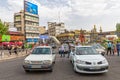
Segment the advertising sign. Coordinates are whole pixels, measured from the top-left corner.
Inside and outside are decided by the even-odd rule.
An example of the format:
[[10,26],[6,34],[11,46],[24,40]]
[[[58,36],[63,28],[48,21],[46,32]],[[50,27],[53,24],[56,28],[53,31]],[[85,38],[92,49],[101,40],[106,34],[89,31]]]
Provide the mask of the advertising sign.
[[0,34],[0,42],[2,42],[2,36]]
[[27,42],[33,42],[33,39],[31,38],[27,38]]
[[7,42],[11,41],[10,40],[10,35],[2,35],[2,41]]
[[27,38],[27,42],[38,42],[38,38]]
[[40,35],[40,39],[49,39],[49,36],[47,35]]
[[27,1],[25,1],[25,12],[27,12],[38,15],[38,6],[34,4]]
[[13,41],[17,41],[24,40],[24,36],[16,36],[12,35],[14,36],[10,36],[10,40]]

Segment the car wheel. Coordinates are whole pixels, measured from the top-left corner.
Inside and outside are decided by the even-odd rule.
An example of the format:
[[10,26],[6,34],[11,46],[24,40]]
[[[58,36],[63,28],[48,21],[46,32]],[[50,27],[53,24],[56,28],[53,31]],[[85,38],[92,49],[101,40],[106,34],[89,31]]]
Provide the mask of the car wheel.
[[75,70],[77,69],[75,67],[73,63],[74,68],[73,68],[75,73],[79,73]]
[[53,72],[53,68],[52,67],[49,71],[49,72]]
[[55,64],[55,61],[52,63]]
[[25,70],[26,73],[31,72],[29,70]]
[[51,68],[49,71],[49,72],[53,72],[53,64]]

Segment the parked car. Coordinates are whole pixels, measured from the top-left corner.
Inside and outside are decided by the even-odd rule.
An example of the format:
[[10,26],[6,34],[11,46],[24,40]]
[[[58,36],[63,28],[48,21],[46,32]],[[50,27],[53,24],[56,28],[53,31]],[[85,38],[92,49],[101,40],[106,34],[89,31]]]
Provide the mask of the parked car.
[[24,60],[23,67],[26,72],[28,72],[32,70],[48,70],[52,72],[53,70],[53,66],[55,62],[55,52],[53,51],[51,46],[39,46],[35,47],[32,51],[31,54],[27,56]]
[[108,72],[108,67],[109,65],[107,59],[103,56],[99,54],[98,53],[92,46],[76,46],[75,49],[72,50],[70,54],[70,59],[74,67],[74,71],[76,72],[85,73],[103,73]]
[[93,44],[92,47],[96,49],[98,52],[99,53],[103,55],[105,55],[105,51],[106,52],[104,47],[97,43],[98,44]]

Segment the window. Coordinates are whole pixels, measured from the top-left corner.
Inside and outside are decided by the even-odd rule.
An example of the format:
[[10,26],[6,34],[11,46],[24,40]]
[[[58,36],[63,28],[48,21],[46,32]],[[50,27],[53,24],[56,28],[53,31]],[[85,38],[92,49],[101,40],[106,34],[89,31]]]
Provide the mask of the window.
[[32,54],[50,54],[51,53],[50,48],[35,48],[32,52]]

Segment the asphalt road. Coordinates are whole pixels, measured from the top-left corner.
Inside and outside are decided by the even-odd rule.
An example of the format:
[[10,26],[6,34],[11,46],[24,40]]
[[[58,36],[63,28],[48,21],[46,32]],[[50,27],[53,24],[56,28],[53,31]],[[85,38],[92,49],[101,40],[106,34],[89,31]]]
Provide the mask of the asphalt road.
[[0,63],[0,80],[120,80],[120,55],[119,57],[117,56],[107,56],[107,58],[109,62],[110,66],[109,68],[109,72],[104,74],[83,74],[75,73],[73,70],[73,68],[69,60],[67,59],[69,58],[61,58],[58,56],[57,55],[56,63],[55,63],[53,72],[41,71],[37,71],[36,73],[36,71],[28,73],[25,73],[25,72],[22,66],[22,63],[24,59],[24,57],[16,59],[9,60],[1,62]]

